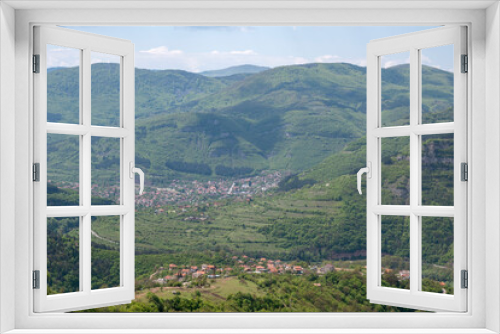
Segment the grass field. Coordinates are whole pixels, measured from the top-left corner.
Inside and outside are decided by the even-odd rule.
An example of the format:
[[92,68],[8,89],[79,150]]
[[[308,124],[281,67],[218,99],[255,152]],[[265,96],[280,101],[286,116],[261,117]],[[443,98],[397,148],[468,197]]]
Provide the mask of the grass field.
[[178,296],[189,299],[195,298],[196,292],[200,292],[202,299],[207,300],[215,304],[226,301],[227,297],[238,292],[247,293],[258,296],[263,296],[264,292],[258,289],[258,287],[253,281],[241,280],[236,277],[221,278],[223,279],[212,280],[210,283],[210,287],[195,287],[191,288],[185,287],[157,287],[136,292],[136,301],[139,302],[147,303],[147,292],[154,292],[159,297],[165,299],[170,299]]
[[[263,232],[262,228],[281,220],[312,218],[333,219],[342,203],[329,200],[315,200],[325,194],[325,190],[317,186],[294,192],[290,192],[268,196],[253,198],[250,202],[229,200],[217,201],[218,206],[201,204],[200,206],[182,210],[177,206],[164,207],[164,212],[155,214],[155,208],[148,208],[140,209],[136,214],[136,250],[143,251],[182,252],[197,250],[205,250],[218,251],[222,249],[239,255],[270,256],[270,254],[285,256],[288,251],[279,246],[280,238],[270,237]],[[99,221],[92,224],[93,231],[103,239],[93,238],[94,242],[109,244],[109,240],[117,241],[118,235],[115,224],[109,224]]]

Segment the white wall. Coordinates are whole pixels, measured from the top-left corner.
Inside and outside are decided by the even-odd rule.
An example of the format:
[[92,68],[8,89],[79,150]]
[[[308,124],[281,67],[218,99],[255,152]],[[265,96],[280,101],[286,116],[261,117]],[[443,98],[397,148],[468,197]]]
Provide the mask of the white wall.
[[[1,198],[0,238],[14,226],[12,219],[3,219],[3,215],[13,219],[13,213],[4,213],[3,209],[10,210],[14,186],[9,174],[13,171],[9,161],[17,158],[16,171],[16,228],[18,244],[16,256],[17,325],[29,328],[37,326],[66,328],[73,326],[104,328],[101,322],[88,320],[88,316],[66,319],[66,323],[55,323],[55,316],[33,319],[26,316],[31,308],[29,284],[32,267],[27,259],[29,253],[30,199],[30,143],[29,66],[29,22],[73,22],[98,24],[102,22],[121,24],[185,24],[233,22],[252,24],[274,22],[279,24],[296,23],[309,24],[313,22],[318,24],[364,22],[409,22],[408,18],[423,22],[443,22],[449,14],[451,23],[473,21],[474,51],[472,57],[473,73],[473,83],[478,91],[473,102],[475,115],[472,120],[471,131],[475,137],[470,175],[474,178],[472,221],[475,227],[472,237],[475,241],[471,259],[471,280],[482,283],[470,295],[472,300],[472,309],[475,314],[473,327],[483,327],[485,309],[488,314],[488,327],[500,333],[500,304],[498,280],[500,270],[499,245],[494,242],[499,240],[500,204],[500,137],[499,133],[500,79],[500,39],[499,9],[496,5],[488,10],[488,21],[483,18],[484,11],[465,11],[447,10],[445,14],[438,10],[389,11],[385,10],[355,11],[330,10],[314,11],[270,10],[263,13],[256,10],[245,12],[194,10],[172,10],[151,12],[142,10],[115,11],[66,10],[28,11],[18,10],[16,20],[17,24],[16,117],[16,144],[19,150],[15,155],[9,148],[12,144],[13,130],[3,121],[11,118],[14,111],[8,112],[13,91],[14,83],[0,81],[0,114],[2,118],[0,128],[0,196],[5,193],[11,196]],[[202,320],[188,324],[202,329],[219,326],[245,325],[263,328],[265,324],[255,320],[257,318],[233,315],[229,318],[211,314]],[[13,300],[12,277],[1,281],[0,321],[4,327],[12,325],[11,310],[15,307],[7,301]],[[353,318],[348,315],[336,315],[334,323],[328,315],[315,315],[314,328],[344,327],[353,326]],[[376,315],[367,321],[354,323],[358,328],[377,327],[394,327],[407,320],[413,320],[400,315],[399,322],[388,323],[385,315]],[[9,249],[11,240],[2,240],[0,250],[0,269],[2,273],[10,272],[14,265],[8,257],[14,253]],[[277,327],[284,321],[299,328],[304,328],[304,317],[282,315],[272,324]],[[106,325],[133,329],[139,317],[129,315]],[[6,49],[2,38],[2,51],[0,55],[0,70],[12,71],[12,62],[7,62],[11,42]],[[487,59],[488,89],[484,89],[485,77],[483,31],[488,28],[488,54]],[[483,274],[485,234],[488,238],[488,246],[497,252],[489,256],[486,279]],[[451,317],[445,320],[452,327],[466,326],[471,324],[468,317]],[[186,317],[172,315],[169,319],[169,326],[182,328],[186,323]],[[164,328],[165,319],[148,317],[151,328]],[[428,318],[417,327],[427,327],[442,323],[436,318]],[[14,78],[13,72],[6,76],[3,71],[1,77]],[[0,26],[6,21],[3,13],[0,17]],[[484,137],[485,129],[490,137],[485,143]],[[490,222],[486,232],[484,228],[485,220]],[[2,29],[1,38],[10,30]],[[484,198],[485,188],[488,194],[486,204]],[[6,14],[13,12],[4,6]],[[2,53],[8,54],[5,58],[1,58]],[[488,209],[486,220],[485,213],[486,205]]]
[[9,6],[0,2],[0,124],[0,274],[0,292],[0,333],[14,328],[14,313],[15,289],[14,274],[5,275],[4,273],[14,273],[14,237],[15,207],[14,203],[15,181],[14,175],[15,169],[14,131],[15,125],[15,109],[14,102],[15,88],[14,84],[15,56],[15,11]]
[[499,169],[500,163],[500,52],[500,7],[497,3],[487,8],[486,31],[486,71],[491,74],[486,77],[486,139],[486,157],[485,172],[487,176],[486,191],[486,217],[489,221],[486,225],[486,247],[488,251],[486,266],[486,327],[495,332],[500,332],[500,285],[491,282],[487,277],[500,277],[500,248],[498,242],[500,231],[500,173]]

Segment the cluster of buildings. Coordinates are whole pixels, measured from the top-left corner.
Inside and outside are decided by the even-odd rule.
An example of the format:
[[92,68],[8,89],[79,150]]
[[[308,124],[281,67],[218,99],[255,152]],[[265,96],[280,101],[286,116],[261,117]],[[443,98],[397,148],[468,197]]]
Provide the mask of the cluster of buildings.
[[[244,197],[261,194],[272,188],[277,187],[279,182],[284,175],[282,172],[277,171],[275,172],[263,172],[259,175],[248,178],[233,179],[227,180],[221,179],[217,181],[199,181],[173,180],[166,188],[151,187],[147,187],[141,196],[136,195],[136,206],[148,207],[152,207],[176,204],[194,204],[221,199],[239,197]],[[92,184],[92,196],[119,201],[120,197],[120,190],[118,186],[114,185],[104,185]],[[78,190],[80,184],[72,182],[51,182],[58,187],[62,188]]]
[[284,175],[280,172],[264,172],[259,175],[249,178],[244,178],[229,180],[222,179],[217,181],[197,181],[173,180],[167,187],[163,188],[147,187],[142,195],[136,197],[136,206],[152,207],[176,204],[196,204],[214,200],[238,197],[244,198],[245,197],[261,194],[272,188],[277,187],[279,182]]
[[163,284],[169,281],[177,281],[184,282],[190,279],[195,279],[204,276],[206,276],[211,279],[214,278],[219,278],[224,275],[224,276],[228,276],[232,274],[233,269],[229,267],[221,267],[219,268],[214,265],[206,264],[202,264],[200,267],[196,266],[188,266],[181,268],[174,264],[169,264],[169,268],[160,267],[156,272],[162,274],[166,271],[168,274],[153,281],[157,283]]
[[161,267],[157,269],[156,274],[151,277],[158,276],[162,276],[153,281],[160,284],[164,284],[170,281],[175,281],[184,282],[201,277],[205,276],[210,279],[231,276],[239,273],[258,274],[268,273],[275,274],[288,274],[301,275],[310,273],[314,273],[322,275],[326,274],[335,270],[334,266],[328,263],[323,266],[312,266],[304,268],[296,264],[286,263],[279,260],[273,260],[264,258],[256,259],[243,256],[240,258],[237,256],[233,256],[234,267],[224,266],[218,266],[210,264],[203,264],[200,266],[179,266],[172,263],[165,267]]
[[[408,270],[400,270],[396,272],[396,278],[397,276],[399,280],[406,280],[410,279],[410,271]],[[387,268],[382,268],[382,273],[388,274],[393,272],[393,269]]]

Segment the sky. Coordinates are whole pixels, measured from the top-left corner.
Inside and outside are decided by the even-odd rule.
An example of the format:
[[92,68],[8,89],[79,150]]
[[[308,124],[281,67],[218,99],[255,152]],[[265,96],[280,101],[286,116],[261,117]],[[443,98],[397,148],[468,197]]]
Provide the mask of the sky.
[[[137,68],[161,70],[166,69],[178,69],[197,73],[202,71],[222,69],[227,67],[248,64],[271,67],[297,64],[346,62],[361,66],[366,66],[366,45],[371,40],[434,28],[422,26],[418,27],[398,26],[377,27],[307,26],[255,26],[251,27],[235,26],[208,27],[196,26],[148,26],[112,27],[86,26],[84,27],[65,27],[72,29],[130,40],[135,44],[135,62]],[[422,63],[446,70],[453,69],[453,46],[446,46],[427,50],[422,58]],[[77,53],[67,49],[55,46],[51,48],[48,67],[75,66],[79,63]],[[407,53],[383,57],[382,64],[386,67],[409,62]],[[113,62],[113,58],[95,56],[92,62]]]

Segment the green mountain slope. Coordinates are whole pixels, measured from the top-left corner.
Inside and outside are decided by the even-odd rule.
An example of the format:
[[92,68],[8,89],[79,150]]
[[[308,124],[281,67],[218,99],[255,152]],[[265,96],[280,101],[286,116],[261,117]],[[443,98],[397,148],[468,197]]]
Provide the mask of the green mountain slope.
[[[175,205],[165,207],[165,214],[155,214],[155,208],[143,208],[136,214],[136,260],[137,276],[150,275],[152,268],[168,263],[197,264],[201,262],[213,262],[228,265],[232,256],[263,257],[288,261],[303,261],[312,262],[363,259],[366,253],[366,198],[356,192],[356,171],[366,153],[365,140],[362,138],[352,142],[343,150],[329,157],[321,163],[300,175],[301,179],[310,181],[301,184],[296,188],[270,193],[262,198],[256,197],[251,201],[218,200],[218,206],[204,204],[182,211]],[[453,137],[449,135],[424,137],[423,144],[423,201],[425,205],[453,205],[452,155]],[[447,218],[427,217],[422,219],[422,260],[424,280],[445,281],[448,290],[453,287],[453,221]],[[404,177],[409,151],[408,143],[403,140],[396,140],[385,145],[382,155],[382,195],[384,203],[408,203],[409,179]],[[383,255],[382,266],[396,271],[409,269],[409,221],[400,217],[384,216],[382,220]],[[103,266],[113,269],[116,244],[109,241],[118,240],[117,226],[98,221],[91,228],[101,237],[92,239],[96,254]],[[54,244],[49,257],[60,267],[72,262],[59,257],[65,247],[72,250],[76,241],[75,224],[66,227],[65,222],[50,221],[50,236]],[[52,205],[70,205],[76,203],[77,193],[73,190],[49,187],[48,201]],[[61,286],[62,278],[55,272],[51,277],[54,286]],[[191,217],[203,217],[207,220],[202,223]],[[439,292],[439,284],[425,281],[433,286]],[[68,289],[75,284],[70,279],[66,284]],[[74,272],[76,268],[67,268],[66,271]],[[97,285],[109,279],[95,281]],[[399,284],[395,277],[392,283]]]
[[[190,103],[190,113],[163,115],[149,121],[138,122],[138,151],[149,157],[153,148],[163,151],[154,158],[164,161],[151,162],[151,174],[162,175],[170,172],[163,167],[169,160],[207,164],[214,170],[217,165],[232,167],[247,167],[255,170],[266,169],[285,169],[298,172],[319,162],[325,157],[342,149],[346,143],[364,134],[364,69],[346,64],[314,64],[276,68],[250,76],[219,92]],[[169,143],[168,147],[158,149],[155,141]],[[162,126],[162,132],[156,130],[158,126]],[[346,87],[348,81],[352,85]]]
[[224,69],[207,71],[201,72],[199,74],[210,77],[219,77],[230,76],[238,74],[252,74],[261,72],[270,69],[269,67],[258,66],[254,65],[246,64],[248,65],[242,65],[229,67]]
[[[298,173],[280,183],[280,188],[248,201],[220,199],[217,205],[201,203],[182,210],[176,205],[166,206],[160,215],[155,208],[140,208],[136,215],[136,272],[138,277],[148,278],[157,267],[170,263],[186,264],[214,263],[234,266],[230,259],[233,255],[311,262],[364,259],[366,247],[366,198],[356,193],[356,172],[366,164],[365,127],[365,69],[350,64],[309,64],[272,69],[257,74],[218,78],[209,78],[181,71],[157,71],[137,70],[137,88],[136,164],[145,169],[148,182],[158,186],[175,178],[215,178],[218,171],[234,167],[243,174],[250,174],[262,169],[286,169]],[[453,205],[453,135],[424,136],[422,151],[422,201],[424,205]],[[438,293],[442,288],[437,281],[445,282],[447,291],[453,288],[453,219],[427,217],[422,220],[422,250],[423,286],[431,285]],[[78,284],[78,267],[73,265],[78,255],[78,220],[51,218],[48,222],[49,293],[74,291]],[[382,145],[382,200],[384,204],[408,204],[409,182],[408,164],[409,150],[407,138],[384,138]],[[93,269],[93,288],[117,284],[118,225],[107,219],[92,221]],[[409,268],[409,221],[401,217],[382,217],[382,266],[395,272]],[[427,79],[424,83],[424,116],[437,121],[449,120],[452,116],[452,75],[447,72],[424,67]],[[52,70],[52,101],[49,105],[49,116],[68,121],[73,117],[66,113],[75,101],[73,94],[78,71],[74,69]],[[49,136],[50,179],[57,181],[60,176],[68,182],[78,168],[78,142]],[[390,89],[384,92],[384,118],[395,121],[404,121],[406,110],[404,65],[383,71],[384,82]],[[92,153],[92,182],[111,186],[119,163],[115,142],[95,138]],[[116,67],[95,65],[98,92],[94,116],[101,122],[113,122],[113,99],[104,97],[116,95],[116,82],[109,78]],[[78,205],[78,191],[48,186],[48,205]],[[351,278],[347,284],[363,304],[362,284],[353,287]],[[407,281],[384,275],[384,284],[407,284]],[[108,204],[114,201],[110,198],[92,198],[92,204]],[[64,76],[64,84],[59,84],[56,75]],[[275,288],[285,287],[285,283],[281,281]],[[242,310],[230,305],[226,310]]]
[[[188,105],[190,101],[218,92],[237,79],[227,79],[220,80],[184,71],[176,70],[155,71],[136,68],[135,72],[136,80],[136,118],[141,119],[164,113],[189,111],[188,107],[178,108],[182,105]],[[79,68],[62,68],[52,69],[47,74],[48,96],[48,121],[73,123],[78,122],[78,113],[68,112],[78,105],[79,93]],[[110,105],[109,99],[117,99],[119,92],[119,64],[111,64],[99,63],[92,65],[92,94],[93,98],[92,111],[93,121],[108,124],[110,115],[116,117],[114,105]]]
[[[422,119],[423,123],[445,122],[453,121],[453,79],[454,81],[453,73],[424,65],[422,67]],[[409,65],[405,64],[392,67],[387,69],[383,69],[381,74],[382,84],[382,123],[384,126],[409,125]]]
[[[212,78],[182,71],[162,71],[136,70],[136,139],[137,165],[144,169],[148,176],[148,182],[158,186],[170,178],[200,178],[218,175],[217,171],[235,167],[249,175],[265,169],[287,170],[297,173],[314,166],[329,156],[341,151],[346,144],[365,135],[366,89],[366,69],[355,65],[339,64],[311,64],[279,67],[254,74],[240,74],[228,77]],[[75,101],[75,81],[78,76],[77,68],[53,70],[49,74],[49,107],[49,120],[70,121],[68,106]],[[99,89],[93,108],[93,120],[110,123],[115,122],[111,96],[117,96],[118,88],[117,82],[118,64],[93,64],[93,91]],[[451,73],[423,66],[427,79],[424,92],[432,91],[434,97],[424,99],[424,113],[440,118],[450,115],[453,96],[448,84],[453,81]],[[390,86],[394,96],[384,94],[384,114],[394,118],[404,119],[406,100],[399,95],[404,94],[407,81],[403,65],[383,70],[384,85]],[[56,154],[67,153],[60,146]]]

